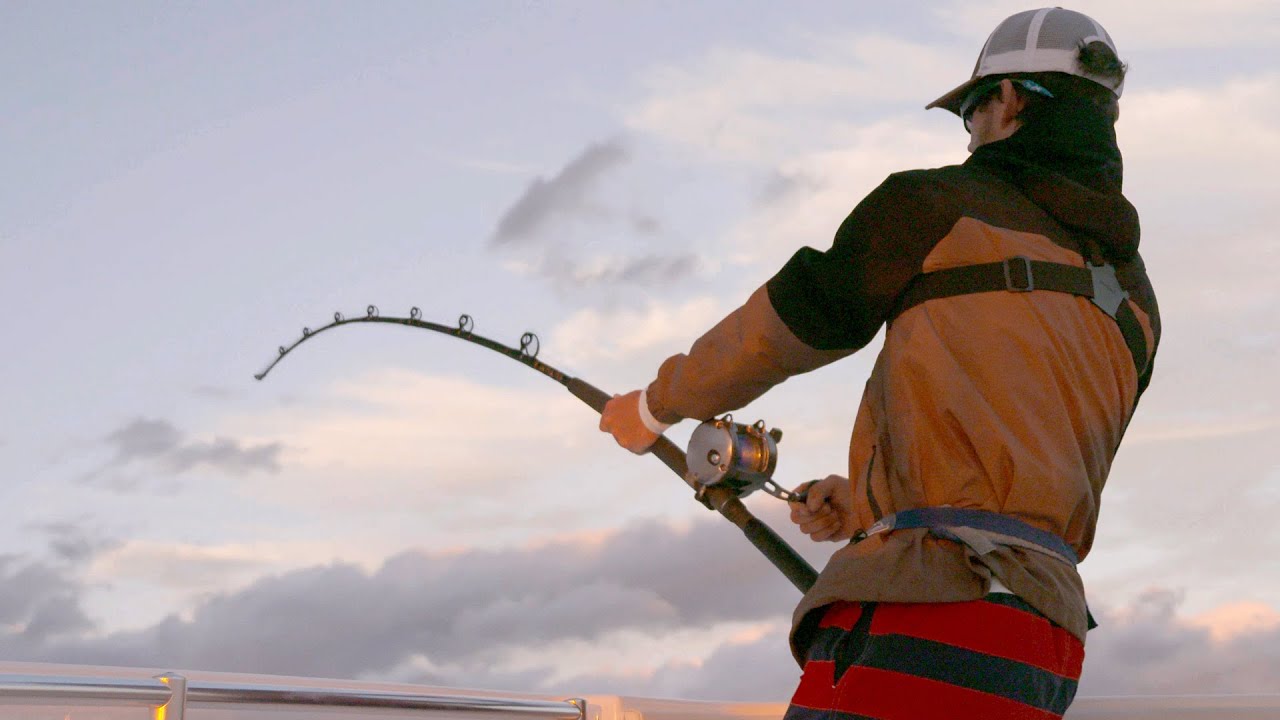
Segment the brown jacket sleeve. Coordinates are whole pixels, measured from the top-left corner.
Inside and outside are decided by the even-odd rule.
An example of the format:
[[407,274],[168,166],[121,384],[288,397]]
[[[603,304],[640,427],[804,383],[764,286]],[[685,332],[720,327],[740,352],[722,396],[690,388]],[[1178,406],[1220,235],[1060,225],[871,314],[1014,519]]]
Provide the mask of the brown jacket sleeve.
[[[656,419],[670,423],[686,417],[704,419],[742,407],[791,375],[801,374],[847,356],[868,344],[884,323],[893,304],[908,282],[918,273],[924,257],[956,220],[954,204],[928,173],[915,171],[892,175],[853,209],[837,231],[830,250],[823,252],[808,247],[800,248],[768,283],[751,295],[748,301],[695,342],[688,354],[676,355],[665,361],[647,392],[649,408]],[[903,207],[921,210],[904,213]]]
[[672,424],[683,418],[706,419],[744,406],[790,376],[810,371],[851,354],[853,349],[816,350],[798,339],[780,318],[772,306],[766,287],[761,287],[752,294],[745,304],[732,312],[695,342],[688,353],[675,355],[665,361],[647,391],[648,405],[655,419]]

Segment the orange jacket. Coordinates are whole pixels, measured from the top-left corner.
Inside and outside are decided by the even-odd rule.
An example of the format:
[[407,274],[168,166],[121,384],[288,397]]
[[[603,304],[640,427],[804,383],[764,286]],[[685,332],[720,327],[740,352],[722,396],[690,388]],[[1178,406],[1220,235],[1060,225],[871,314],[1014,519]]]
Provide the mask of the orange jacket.
[[[787,377],[819,367],[862,348],[890,320],[882,349],[863,393],[849,445],[849,474],[858,522],[865,529],[887,514],[911,508],[948,505],[1001,512],[1064,538],[1083,560],[1093,541],[1101,491],[1138,397],[1148,381],[1160,330],[1155,298],[1137,250],[1138,217],[1116,187],[1091,187],[1022,161],[998,143],[980,148],[964,165],[894,174],[854,209],[825,253],[805,247],[745,303],[695,342],[689,352],[666,359],[647,393],[650,411],[660,420],[704,419],[741,407]],[[795,611],[796,630],[810,611],[833,601],[965,601],[985,596],[992,577],[1082,640],[1088,625],[1082,581],[1074,567],[1037,552],[1006,546],[980,556],[966,546],[914,529],[879,534],[838,550]],[[1084,297],[1049,291],[980,293],[930,300],[893,317],[894,307],[915,277],[934,270],[999,261],[1016,256],[1084,267],[1086,260],[1112,263],[1146,337],[1147,359],[1140,373],[1115,321]]]

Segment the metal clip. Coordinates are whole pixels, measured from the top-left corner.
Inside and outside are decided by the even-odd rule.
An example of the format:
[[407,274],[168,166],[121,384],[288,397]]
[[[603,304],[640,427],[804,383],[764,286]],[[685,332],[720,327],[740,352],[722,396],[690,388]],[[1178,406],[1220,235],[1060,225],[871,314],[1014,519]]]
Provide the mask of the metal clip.
[[1122,289],[1117,277],[1115,268],[1106,262],[1100,265],[1089,264],[1088,267],[1092,275],[1093,291],[1092,302],[1114,319],[1120,306],[1130,295]]
[[[1006,285],[1006,289],[1011,292],[1029,292],[1035,289],[1034,279],[1032,271],[1031,260],[1025,256],[1020,255],[1006,259],[1002,261]],[[1013,260],[1021,260],[1023,264],[1024,270],[1018,275],[1024,275],[1026,281],[1025,286],[1019,286],[1015,285],[1014,280],[1015,275],[1012,271],[1011,264]]]
[[896,524],[896,519],[894,513],[880,519],[870,526],[863,534],[863,538],[871,536],[883,532],[887,532],[893,530]]

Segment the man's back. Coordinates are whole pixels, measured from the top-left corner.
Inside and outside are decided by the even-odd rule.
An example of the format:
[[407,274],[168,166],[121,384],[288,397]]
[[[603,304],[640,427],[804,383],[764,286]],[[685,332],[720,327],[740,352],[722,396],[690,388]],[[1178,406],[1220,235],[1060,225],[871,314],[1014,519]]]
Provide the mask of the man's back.
[[[866,337],[867,331],[850,328],[845,312],[802,312],[792,298],[808,294],[790,285],[817,274],[829,279],[838,273],[814,266],[836,262],[859,267],[841,288],[827,288],[831,298],[868,307],[894,297],[895,305],[865,318],[867,323],[890,321],[883,347],[866,388],[849,448],[853,510],[862,529],[904,509],[944,506],[979,509],[1007,515],[1064,539],[1081,559],[1091,549],[1099,497],[1159,339],[1158,311],[1136,247],[1138,219],[1121,195],[1096,191],[1053,172],[1028,173],[1017,152],[997,145],[980,150],[966,165],[896,174],[864,200],[844,224],[831,251],[800,260],[807,268],[781,271],[769,285],[781,318],[806,341],[831,343],[838,337]],[[1086,629],[1085,597],[1077,574],[1052,557],[1018,548],[996,548],[977,563],[970,548],[941,542],[921,528],[867,540],[838,552],[796,616],[835,600],[956,601],[978,598],[987,590],[970,566],[987,568],[1017,595],[1080,637]],[[1085,269],[1095,253],[1113,263],[1146,340],[1140,368],[1115,320],[1084,296],[1034,289],[1033,266],[1017,258]],[[1016,289],[938,297],[901,308],[922,275],[1012,260],[1006,267]],[[892,257],[892,262],[867,263],[869,257]]]

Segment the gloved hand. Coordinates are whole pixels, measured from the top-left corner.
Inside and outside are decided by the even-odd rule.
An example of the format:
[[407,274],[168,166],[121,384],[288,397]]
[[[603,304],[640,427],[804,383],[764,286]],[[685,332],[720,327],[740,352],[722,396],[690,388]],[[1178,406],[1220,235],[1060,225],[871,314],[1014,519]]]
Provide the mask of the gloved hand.
[[811,482],[796,488],[795,492],[807,492],[805,503],[790,502],[790,519],[815,542],[828,541],[841,541],[850,539],[857,530],[852,505],[852,485],[847,478],[837,475],[830,475],[823,479]]
[[643,454],[655,443],[660,435],[649,430],[640,417],[638,406],[641,390],[635,390],[624,395],[616,395],[606,403],[599,425],[600,430],[611,433],[618,444],[636,454]]

